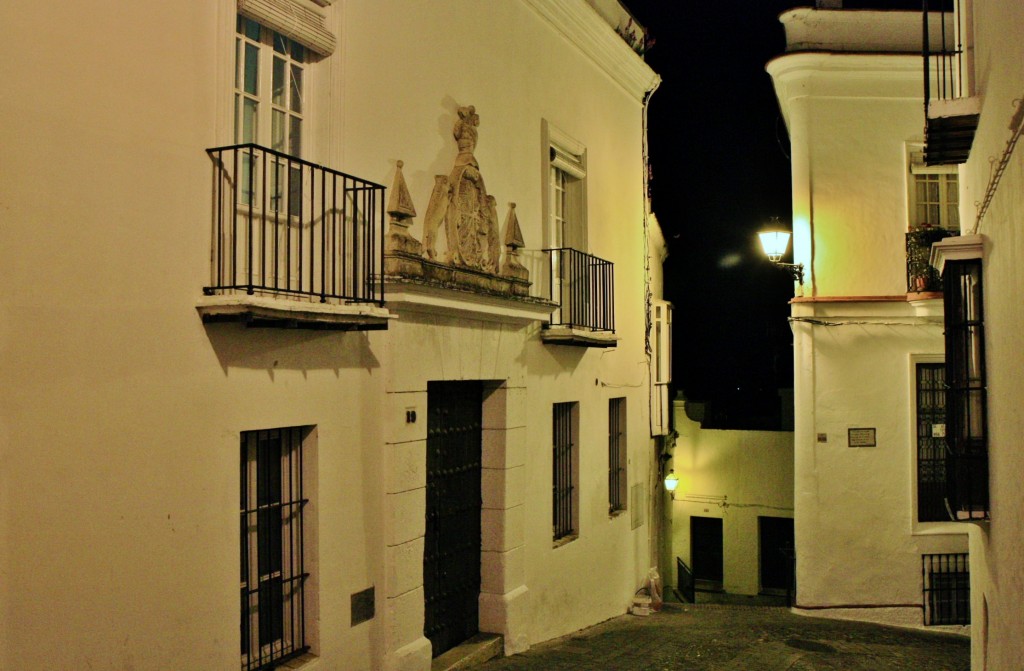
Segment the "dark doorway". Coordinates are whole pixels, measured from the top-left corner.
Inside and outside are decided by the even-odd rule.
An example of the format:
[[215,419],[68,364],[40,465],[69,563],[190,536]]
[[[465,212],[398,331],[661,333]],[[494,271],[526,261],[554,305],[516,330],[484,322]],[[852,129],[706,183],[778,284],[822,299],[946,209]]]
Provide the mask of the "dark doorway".
[[722,519],[691,516],[691,555],[694,578],[698,590],[721,590],[723,579],[723,534]]
[[793,587],[794,526],[792,518],[784,518],[759,516],[760,579],[762,593],[785,593]]
[[425,636],[431,641],[434,658],[472,636],[478,631],[478,603],[480,588],[481,523],[482,384],[478,382],[429,382],[428,387],[426,526],[424,560]]

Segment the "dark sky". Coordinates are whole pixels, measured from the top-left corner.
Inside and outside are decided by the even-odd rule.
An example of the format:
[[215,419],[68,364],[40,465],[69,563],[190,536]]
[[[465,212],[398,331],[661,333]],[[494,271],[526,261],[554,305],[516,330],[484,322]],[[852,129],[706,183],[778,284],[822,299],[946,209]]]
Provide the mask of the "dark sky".
[[784,50],[784,30],[777,18],[782,11],[802,4],[797,0],[708,0],[700,3],[657,0],[625,0],[625,4],[656,41],[645,59],[664,80],[650,102],[649,123],[653,207],[669,241],[670,256],[666,264],[666,295],[674,304],[674,383],[693,401],[759,393],[774,396],[776,388],[792,386],[792,338],[787,319],[794,285],[786,273],[772,266],[762,254],[755,233],[770,216],[778,216],[788,225],[791,201],[788,139],[765,64]]

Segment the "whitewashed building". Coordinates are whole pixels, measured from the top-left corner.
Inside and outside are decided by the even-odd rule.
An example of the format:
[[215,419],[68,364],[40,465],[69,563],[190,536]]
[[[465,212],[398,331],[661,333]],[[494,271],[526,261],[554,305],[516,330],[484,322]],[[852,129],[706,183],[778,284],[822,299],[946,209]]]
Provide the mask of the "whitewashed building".
[[793,431],[702,429],[700,404],[692,404],[690,412],[686,401],[678,398],[674,403],[676,439],[669,467],[679,483],[669,497],[671,512],[671,556],[675,565],[670,574],[684,599],[697,601],[728,598],[698,594],[694,591],[721,592],[732,596],[767,597],[761,601],[739,599],[739,603],[785,603],[792,587],[793,545]]
[[932,76],[926,94],[927,133],[925,151],[929,161],[957,169],[959,192],[960,234],[932,245],[931,263],[943,276],[948,379],[950,506],[969,534],[973,671],[1019,669],[1024,653],[1024,494],[1020,485],[1024,456],[1019,446],[1024,424],[1019,408],[1024,395],[1024,382],[1020,374],[1024,344],[1024,318],[1017,293],[1021,286],[1019,267],[1024,257],[1021,221],[1024,216],[1024,155],[1017,143],[1024,131],[1024,50],[1019,39],[1024,27],[1024,4],[958,0],[943,14],[952,28],[927,57]]
[[1022,131],[1024,66],[1019,36],[1024,26],[1024,7],[1018,3],[988,3],[957,0],[929,14],[801,9],[782,14],[789,49],[768,65],[788,127],[793,148],[794,260],[804,265],[808,278],[791,310],[795,337],[797,606],[809,612],[912,624],[970,624],[973,670],[1016,670],[1024,653],[1024,552],[1024,499],[1019,484],[1024,458],[1016,443],[1020,433],[1022,315],[1016,295],[1022,249],[1019,220],[1024,212],[1024,162],[1016,145]]
[[0,248],[6,270],[0,300],[5,365],[0,370],[0,668],[181,669],[429,669],[431,658],[479,631],[502,635],[506,654],[623,613],[654,560],[651,493],[658,482],[657,443],[667,428],[666,362],[671,308],[659,298],[664,244],[646,201],[645,112],[659,79],[636,52],[638,28],[615,1],[205,0],[158,4],[106,0],[52,5],[18,1],[0,6],[5,93],[0,104]]
[[929,242],[958,230],[955,168],[926,166],[923,157],[921,14],[916,12],[799,8],[781,14],[788,50],[767,64],[791,140],[793,259],[805,272],[792,303],[791,322],[794,335],[796,609],[804,613],[911,625],[946,624],[961,628],[966,621],[966,591],[962,589],[949,600],[925,589],[921,574],[949,571],[943,579],[965,588],[967,529],[947,515],[943,481],[944,357],[941,287],[927,265]]

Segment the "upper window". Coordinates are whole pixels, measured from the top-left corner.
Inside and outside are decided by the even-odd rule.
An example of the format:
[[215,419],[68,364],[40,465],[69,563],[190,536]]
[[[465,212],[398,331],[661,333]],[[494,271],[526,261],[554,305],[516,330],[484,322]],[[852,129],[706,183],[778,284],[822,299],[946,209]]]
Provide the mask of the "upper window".
[[582,145],[549,124],[545,123],[545,141],[547,153],[548,179],[548,193],[546,219],[548,223],[546,244],[549,249],[569,248],[585,252],[587,248],[586,221],[586,150]]
[[955,166],[925,166],[923,156],[918,150],[910,153],[909,228],[913,230],[923,227],[942,228],[956,232],[960,230],[958,188],[958,177]]
[[256,143],[293,156],[300,156],[302,152],[304,109],[305,64],[307,60],[307,49],[297,42],[249,18],[238,16],[237,24],[235,63],[235,143]]
[[306,584],[309,577],[303,530],[307,504],[303,474],[304,444],[312,434],[309,426],[244,432],[241,437],[241,475],[240,498],[241,524],[241,668],[247,671],[270,669],[309,650],[310,628],[316,618],[306,616],[306,609],[312,600],[305,597]]

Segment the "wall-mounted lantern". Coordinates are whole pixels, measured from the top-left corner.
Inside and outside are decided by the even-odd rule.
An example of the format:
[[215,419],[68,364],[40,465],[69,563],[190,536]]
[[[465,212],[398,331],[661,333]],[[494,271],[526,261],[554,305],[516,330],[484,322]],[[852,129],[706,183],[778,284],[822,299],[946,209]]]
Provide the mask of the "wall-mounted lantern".
[[790,273],[794,280],[803,286],[804,278],[804,269],[803,264],[792,264],[780,262],[786,251],[791,234],[783,228],[781,223],[777,217],[773,217],[768,223],[763,230],[758,233],[764,251],[772,263]]
[[671,494],[674,501],[674,493],[678,486],[679,482],[679,478],[674,474],[674,470],[670,470],[669,474],[665,477],[664,482],[665,489]]

